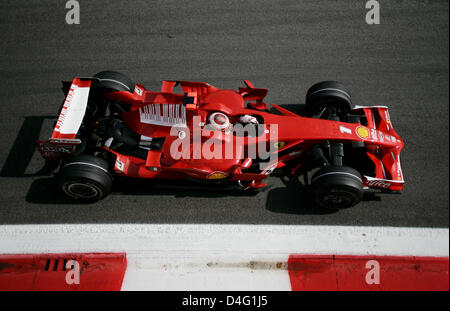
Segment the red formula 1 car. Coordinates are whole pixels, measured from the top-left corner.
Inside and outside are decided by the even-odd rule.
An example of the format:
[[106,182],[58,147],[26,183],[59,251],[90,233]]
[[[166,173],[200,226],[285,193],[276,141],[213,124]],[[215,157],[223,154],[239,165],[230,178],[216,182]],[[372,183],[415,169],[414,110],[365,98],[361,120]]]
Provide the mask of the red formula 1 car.
[[[236,91],[217,88],[204,82],[163,81],[160,93],[146,90],[143,85],[133,83],[128,77],[117,72],[103,71],[90,78],[76,78],[71,81],[62,81],[66,98],[49,141],[39,141],[39,150],[45,159],[62,159],[58,180],[63,192],[73,198],[86,201],[96,201],[109,194],[115,176],[155,179],[196,181],[236,185],[245,189],[257,189],[267,185],[263,182],[275,169],[291,176],[304,176],[315,202],[322,207],[338,209],[352,206],[361,201],[364,189],[372,188],[387,191],[400,191],[404,183],[399,154],[405,144],[392,127],[387,106],[352,107],[349,91],[340,82],[326,81],[315,84],[307,91],[305,115],[301,116],[276,105],[270,109],[263,101],[268,90],[254,87],[250,81]],[[312,178],[308,178],[308,172],[313,172]]]

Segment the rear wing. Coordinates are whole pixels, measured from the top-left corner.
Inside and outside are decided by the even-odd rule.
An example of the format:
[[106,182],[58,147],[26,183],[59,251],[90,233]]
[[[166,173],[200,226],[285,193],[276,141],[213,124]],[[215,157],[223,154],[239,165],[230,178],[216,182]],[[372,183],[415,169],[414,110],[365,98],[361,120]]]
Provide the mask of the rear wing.
[[388,107],[384,106],[356,106],[352,112],[355,113],[364,114],[367,120],[367,131],[363,130],[357,135],[367,135],[365,142],[368,157],[372,160],[375,165],[376,173],[375,177],[363,175],[363,184],[365,188],[372,188],[387,189],[397,191],[401,190],[405,182],[404,179],[400,161],[400,153],[404,145],[403,141],[393,127],[389,116]]
[[78,78],[74,78],[71,85],[53,131],[52,135],[48,141],[38,141],[38,146],[40,154],[46,159],[61,159],[68,155],[73,154],[77,145],[81,144],[81,140],[76,137],[83,120],[87,106],[89,95],[89,93],[92,81],[90,80]]

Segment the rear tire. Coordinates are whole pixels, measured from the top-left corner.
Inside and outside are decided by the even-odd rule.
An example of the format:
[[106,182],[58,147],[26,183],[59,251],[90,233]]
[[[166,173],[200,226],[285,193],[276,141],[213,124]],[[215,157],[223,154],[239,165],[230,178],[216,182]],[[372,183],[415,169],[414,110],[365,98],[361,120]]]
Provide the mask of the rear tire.
[[98,73],[93,76],[100,80],[100,84],[96,84],[96,90],[103,90],[104,92],[109,91],[127,91],[133,93],[134,91],[135,83],[127,76],[119,72],[113,71],[107,70],[109,71],[103,71]]
[[[118,72],[108,70],[97,73],[93,77],[99,79],[99,81],[93,84],[92,91],[88,104],[87,115],[89,115],[94,122],[106,115],[109,101],[105,99],[104,94],[110,92],[124,91],[132,93],[134,92],[135,84],[128,76]],[[130,105],[123,103],[116,103],[116,106],[122,107],[122,111],[129,111]]]
[[317,171],[312,177],[311,181],[313,200],[321,207],[329,209],[341,209],[351,207],[355,205],[361,201],[363,193],[362,185],[363,185],[361,176],[358,171],[352,168],[344,166],[340,167],[334,166],[328,166]]
[[344,116],[350,112],[352,108],[351,97],[350,93],[346,87],[342,83],[335,81],[323,81],[313,85],[307,92],[306,99],[306,108],[309,115],[313,116],[318,114],[326,108],[328,108],[332,106],[336,108],[337,116]]
[[112,186],[112,177],[108,171],[108,163],[104,160],[94,156],[83,154],[75,157],[63,163],[58,178],[59,186],[64,193],[71,198],[86,202],[95,202],[105,197],[110,193]]

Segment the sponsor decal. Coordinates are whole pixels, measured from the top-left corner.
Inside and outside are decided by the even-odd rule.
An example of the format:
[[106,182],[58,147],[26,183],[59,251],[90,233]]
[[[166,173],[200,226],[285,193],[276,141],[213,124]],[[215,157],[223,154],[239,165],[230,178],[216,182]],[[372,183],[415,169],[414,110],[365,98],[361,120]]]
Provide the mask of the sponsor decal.
[[147,124],[152,124],[164,126],[171,126],[186,127],[186,109],[184,105],[180,104],[150,104],[139,108],[140,118],[140,122]]
[[135,87],[135,93],[139,95],[140,96],[142,96],[143,92],[143,90],[136,86]]
[[73,147],[71,146],[57,146],[47,145],[41,147],[42,152],[53,152],[60,153],[71,154],[72,152]]
[[38,147],[40,152],[45,159],[61,159],[64,155],[68,155],[73,154],[75,149],[75,145],[74,144],[70,144],[62,145],[61,144],[57,145],[47,142],[40,142]]
[[[52,142],[60,142],[75,143],[74,141],[83,119],[88,100],[91,81],[83,81],[77,78],[75,78],[72,83],[68,94],[62,108],[50,140]],[[69,139],[68,141],[58,140],[58,138]]]
[[72,83],[71,87],[68,93],[65,101],[62,108],[54,130],[59,133],[62,126],[67,114],[69,110],[70,105],[71,105],[75,90],[79,87],[76,84]]
[[389,188],[391,185],[391,183],[383,180],[370,180],[372,181],[368,181],[367,185],[370,187],[384,188],[385,189]]
[[115,164],[115,165],[118,170],[123,171],[125,165],[124,164],[118,157]]
[[352,130],[346,127],[341,125],[339,128],[341,133],[343,133],[352,134]]
[[380,130],[379,133],[379,138],[381,142],[384,142],[384,136],[382,132]]
[[217,180],[226,178],[228,175],[228,174],[221,172],[218,171],[214,172],[208,175],[207,178],[209,180]]
[[389,114],[387,110],[385,110],[385,118],[387,123],[390,124],[391,122],[390,123],[390,118]]
[[70,145],[76,144],[80,144],[81,142],[81,140],[79,139],[72,139],[54,138],[50,138],[50,142],[52,143],[65,144],[72,144]]
[[374,129],[369,130],[371,131],[371,135],[374,140],[378,141],[377,131]]
[[369,136],[369,131],[366,127],[362,126],[358,126],[356,130],[357,135],[362,139],[367,139]]
[[112,137],[111,137],[107,139],[104,144],[105,147],[110,148],[110,147],[112,143],[114,138]]

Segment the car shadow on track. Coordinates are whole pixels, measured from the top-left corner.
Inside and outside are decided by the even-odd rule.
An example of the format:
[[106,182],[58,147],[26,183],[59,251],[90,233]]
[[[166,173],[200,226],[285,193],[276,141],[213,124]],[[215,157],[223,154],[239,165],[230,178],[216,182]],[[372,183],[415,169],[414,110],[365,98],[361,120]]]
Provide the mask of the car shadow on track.
[[46,175],[54,169],[58,163],[53,161],[47,161],[44,167],[39,172],[32,174],[26,174],[25,172],[32,158],[34,153],[37,149],[37,144],[43,124],[46,119],[55,119],[55,116],[26,116],[24,120],[6,160],[0,171],[0,177],[29,177]]
[[319,207],[314,204],[308,187],[294,178],[290,178],[280,177],[281,180],[285,186],[272,189],[268,191],[266,203],[266,209],[272,212],[285,214],[306,215],[313,215],[332,214],[337,211],[324,209]]
[[[190,184],[185,181],[168,181],[125,178],[115,178],[111,195],[127,195],[136,196],[143,195],[147,196],[158,195],[164,195],[173,196],[178,198],[189,197],[214,198],[231,196],[235,197],[242,196],[252,197],[258,194],[254,191],[245,191],[230,187],[226,188],[212,185],[201,185],[194,183]],[[33,181],[26,196],[26,201],[30,203],[41,204],[81,204],[78,201],[72,200],[63,194],[59,188],[55,177],[44,177]]]
[[[323,215],[335,213],[339,211],[321,208],[315,205],[312,199],[309,187],[300,182],[296,179],[278,176],[284,184],[283,187],[271,188],[270,183],[265,189],[257,191],[239,189],[236,187],[225,187],[218,185],[208,185],[192,182],[137,179],[129,178],[116,178],[113,187],[111,195],[124,195],[137,196],[141,195],[150,196],[172,196],[178,198],[194,197],[205,198],[250,197],[255,196],[262,192],[266,193],[266,210],[275,213],[301,215]],[[26,196],[26,201],[30,203],[39,204],[56,204],[60,205],[71,204],[80,204],[80,202],[71,199],[64,195],[58,187],[55,176],[47,176],[33,181]],[[362,201],[379,201],[380,197],[375,193],[365,193]]]
[[113,193],[117,194],[136,195],[169,195],[177,197],[191,197],[212,198],[232,196],[254,196],[259,193],[256,191],[244,191],[236,185],[226,186],[211,183],[186,180],[153,180],[149,179],[117,178],[115,181],[113,188]]
[[58,188],[55,176],[54,178],[53,176],[47,177],[41,178],[34,180],[29,189],[26,195],[25,199],[28,203],[43,204],[55,204],[59,205],[70,204],[78,204],[80,203],[75,201],[67,198],[62,191]]
[[[309,187],[295,178],[280,177],[285,187],[280,187],[269,190],[268,193],[266,203],[266,209],[275,213],[302,215],[320,215],[333,214],[339,212],[339,210],[335,210],[322,208],[316,205],[313,201]],[[363,195],[362,201],[380,201],[381,199],[376,193],[370,192],[365,192]]]

